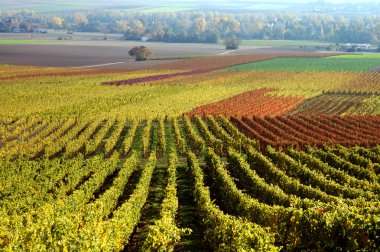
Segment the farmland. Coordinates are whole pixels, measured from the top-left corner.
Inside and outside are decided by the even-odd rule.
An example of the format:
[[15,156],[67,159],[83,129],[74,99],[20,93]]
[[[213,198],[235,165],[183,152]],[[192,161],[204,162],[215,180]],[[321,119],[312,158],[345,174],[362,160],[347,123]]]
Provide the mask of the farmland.
[[[355,111],[355,109],[361,109],[364,103],[367,99],[371,99],[369,95],[339,94],[337,94],[331,93],[333,94],[323,94],[310,99],[301,106],[299,106],[289,113],[294,115],[301,114],[306,114],[304,115],[313,114],[318,114],[341,115],[347,113],[349,114],[349,111]],[[375,111],[367,111],[366,115],[376,113]]]
[[274,116],[283,114],[293,108],[298,107],[296,106],[303,102],[303,98],[292,97],[286,96],[271,96],[267,94],[271,92],[276,91],[276,89],[259,89],[247,92],[230,98],[222,101],[201,106],[195,109],[188,114],[191,115],[222,115],[226,113],[229,115],[243,116],[248,114],[253,115],[262,115],[260,116],[269,115]]
[[[154,64],[162,63],[162,61],[130,62],[133,58],[128,55],[128,50],[132,47],[138,45],[143,45],[155,51],[151,58],[156,58],[175,59],[179,57],[190,57],[194,55],[214,56],[227,53],[222,44],[172,43],[129,41],[122,40],[123,34],[108,34],[108,40],[104,41],[104,33],[81,32],[77,32],[70,36],[68,40],[56,40],[67,35],[53,32],[45,34],[13,33],[0,33],[0,52],[2,56],[0,59],[0,64],[25,65],[29,65],[51,67],[78,67],[100,65],[110,63],[120,63],[107,68],[113,69],[116,67],[120,69],[133,68],[144,68]],[[304,49],[296,46],[290,47],[278,43],[278,41],[268,41],[266,42],[241,44],[240,50],[231,53],[244,54],[265,54],[282,53],[287,52],[292,53],[299,52],[304,53],[318,51],[315,49]]]
[[295,71],[356,71],[358,72],[370,70],[377,67],[379,64],[379,58],[373,57],[342,57],[338,58],[334,57],[327,57],[318,59],[310,58],[279,58],[261,62],[249,63],[244,65],[232,67],[231,69],[238,70],[270,70],[274,71],[278,70]]
[[0,45],[8,45],[25,44],[30,44],[39,43],[37,44],[43,43],[47,43],[51,41],[45,40],[20,40],[12,39],[8,39],[6,40],[0,40]]
[[287,53],[252,54],[192,57],[180,60],[157,60],[160,64],[136,68],[114,69],[73,69],[49,67],[0,65],[0,216],[0,250],[19,251],[284,251],[314,250],[321,251],[339,250],[346,251],[357,250],[376,251],[380,246],[380,132],[380,102],[378,73],[369,71],[380,66],[380,60],[374,56],[338,55],[318,53]]

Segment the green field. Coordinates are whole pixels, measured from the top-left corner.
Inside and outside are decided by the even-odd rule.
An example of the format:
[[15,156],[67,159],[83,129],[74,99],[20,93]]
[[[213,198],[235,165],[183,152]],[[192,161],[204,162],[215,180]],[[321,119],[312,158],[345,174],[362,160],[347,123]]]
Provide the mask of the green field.
[[227,68],[227,69],[232,70],[244,71],[251,70],[290,71],[350,71],[355,72],[366,71],[375,68],[380,65],[380,58],[349,58],[335,58],[329,57],[331,58],[278,58],[270,60],[258,62],[255,62]]
[[0,45],[11,45],[16,44],[14,45],[21,44],[31,44],[48,43],[52,43],[52,40],[28,40],[30,39],[25,40],[7,39],[5,40],[0,40]]
[[333,58],[348,59],[380,59],[380,54],[351,54],[347,55],[342,55],[332,56],[329,58]]

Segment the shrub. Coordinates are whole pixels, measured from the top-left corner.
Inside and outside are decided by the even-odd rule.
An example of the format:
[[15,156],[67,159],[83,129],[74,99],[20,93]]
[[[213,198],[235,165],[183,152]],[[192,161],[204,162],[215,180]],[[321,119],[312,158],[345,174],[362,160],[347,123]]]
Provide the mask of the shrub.
[[135,57],[136,61],[142,61],[146,60],[148,56],[152,54],[154,52],[151,49],[147,48],[144,46],[140,46],[138,47],[136,46],[129,51],[129,55]]
[[226,47],[226,49],[238,49],[240,44],[240,41],[236,38],[226,38],[224,42],[224,44]]

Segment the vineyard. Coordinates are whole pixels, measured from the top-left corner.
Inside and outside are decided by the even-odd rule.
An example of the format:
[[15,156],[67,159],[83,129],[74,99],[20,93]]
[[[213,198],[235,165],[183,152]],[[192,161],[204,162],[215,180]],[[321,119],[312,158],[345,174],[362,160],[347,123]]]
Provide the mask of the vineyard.
[[370,94],[379,94],[380,92],[379,88],[380,78],[380,74],[377,72],[368,72],[361,74],[355,78],[336,89],[333,91],[338,91],[348,93],[357,92],[355,93]]
[[[293,110],[288,113],[295,115],[325,114],[332,115],[343,115],[348,112],[357,110],[363,106],[365,100],[370,98],[371,96],[363,94],[359,94],[351,93],[353,94],[333,93],[329,93],[314,97],[306,101],[297,107]],[[367,115],[375,112],[373,111],[368,111]]]
[[[380,245],[380,100],[377,91],[377,72],[358,72],[360,67],[380,66],[378,58],[362,57],[367,63],[353,69],[353,55],[336,56],[329,54],[262,54],[203,57],[186,59],[137,70],[81,70],[50,68],[0,66],[0,107],[0,251],[378,251]],[[317,69],[322,64],[338,64],[329,70]],[[284,69],[277,64],[288,64],[291,70]],[[305,71],[309,60],[317,60]]]
[[251,118],[244,116],[240,119],[232,116],[231,120],[236,124],[239,129],[252,138],[259,140],[262,145],[283,146],[296,145],[300,147],[311,145],[322,146],[326,144],[334,145],[338,144],[346,146],[365,145],[371,146],[380,144],[380,139],[377,131],[379,123],[379,117],[361,116],[362,117],[346,116],[342,117],[325,115],[305,116],[292,116],[262,117],[254,116]]
[[269,115],[274,116],[283,114],[294,108],[302,102],[303,98],[296,98],[288,96],[272,96],[267,94],[278,90],[272,89],[263,88],[263,89],[254,90],[230,98],[222,101],[201,106],[196,108],[187,115],[234,115],[238,116],[251,115],[256,115],[260,116]]
[[285,58],[279,57],[275,58],[265,61],[257,62],[253,62],[236,66],[231,67],[231,69],[236,70],[243,71],[252,69],[261,70],[267,70],[274,71],[278,70],[295,71],[349,71],[358,72],[370,70],[375,68],[378,66],[379,58],[336,58],[336,56],[326,57],[320,57],[316,58],[310,57],[296,57],[294,58],[290,56]]

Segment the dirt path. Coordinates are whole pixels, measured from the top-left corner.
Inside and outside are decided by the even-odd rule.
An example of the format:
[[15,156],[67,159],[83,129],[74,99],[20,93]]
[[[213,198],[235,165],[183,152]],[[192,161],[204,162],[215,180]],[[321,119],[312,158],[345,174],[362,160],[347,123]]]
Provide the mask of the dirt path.
[[155,221],[160,218],[160,214],[162,202],[165,193],[165,189],[167,182],[167,165],[159,165],[156,169],[153,175],[153,179],[152,179],[148,197],[147,202],[143,208],[141,217],[139,222],[128,244],[123,251],[133,252],[138,251],[138,248],[141,247],[149,230],[149,225],[153,225]]
[[189,228],[193,231],[190,235],[181,237],[181,242],[175,247],[175,251],[195,251],[199,252],[206,251],[211,251],[206,245],[203,239],[203,234],[198,217],[196,211],[196,204],[193,195],[193,190],[192,185],[191,176],[187,170],[187,166],[182,166],[177,168],[177,195],[179,199],[179,207],[177,217],[177,223],[180,228]]

